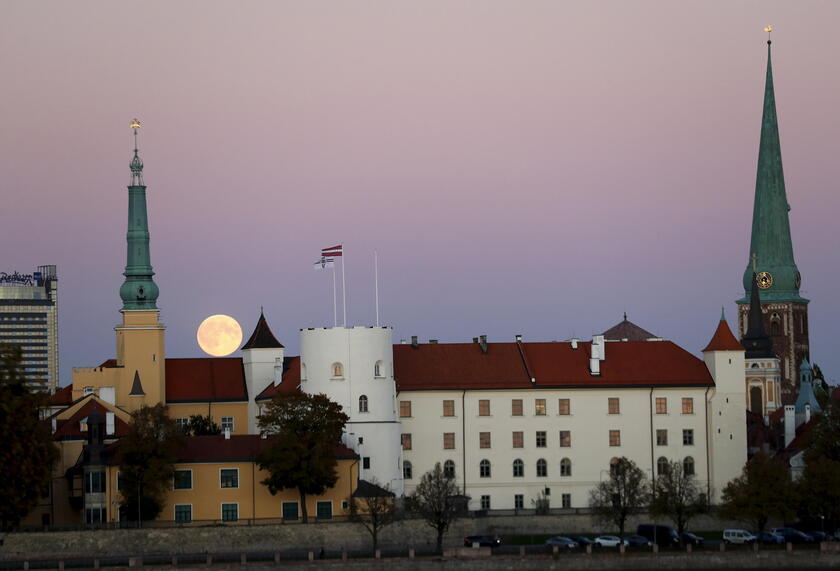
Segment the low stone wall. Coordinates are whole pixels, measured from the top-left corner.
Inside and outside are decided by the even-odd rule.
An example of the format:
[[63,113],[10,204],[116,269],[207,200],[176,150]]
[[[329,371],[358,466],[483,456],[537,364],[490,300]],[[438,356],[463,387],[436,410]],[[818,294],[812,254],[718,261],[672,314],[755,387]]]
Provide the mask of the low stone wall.
[[[83,556],[159,553],[172,554],[186,553],[256,551],[280,551],[290,549],[304,549],[318,551],[322,549],[368,549],[371,544],[370,536],[361,524],[345,522],[240,526],[222,526],[23,533],[9,534],[0,550],[0,559],[18,559],[26,557]],[[590,515],[572,515],[472,517],[456,520],[445,537],[445,547],[461,546],[463,537],[476,534],[519,535],[565,534],[574,532],[590,534],[613,532],[597,524]],[[426,547],[435,545],[435,531],[421,520],[412,519],[397,522],[383,530],[379,539],[382,546],[407,546]],[[731,522],[724,522],[708,515],[692,520],[692,530],[721,530],[727,527],[744,527]],[[634,532],[638,523],[651,520],[646,517],[630,519],[627,526],[628,532]]]

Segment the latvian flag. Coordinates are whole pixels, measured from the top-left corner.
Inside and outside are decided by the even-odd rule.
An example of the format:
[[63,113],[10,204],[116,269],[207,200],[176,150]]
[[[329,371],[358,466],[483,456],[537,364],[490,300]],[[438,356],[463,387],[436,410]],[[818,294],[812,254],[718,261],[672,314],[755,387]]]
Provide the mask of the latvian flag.
[[322,258],[324,257],[328,258],[341,257],[342,255],[342,245],[338,245],[331,248],[322,249],[321,254]]
[[332,258],[322,257],[314,263],[314,269],[319,270],[334,267],[334,259]]

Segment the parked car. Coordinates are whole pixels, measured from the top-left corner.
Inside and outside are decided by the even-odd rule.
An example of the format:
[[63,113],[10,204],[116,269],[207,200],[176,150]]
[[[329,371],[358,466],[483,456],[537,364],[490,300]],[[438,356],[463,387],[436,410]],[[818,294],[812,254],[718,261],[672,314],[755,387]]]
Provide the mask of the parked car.
[[646,537],[639,535],[633,535],[624,539],[629,547],[649,547],[653,545],[652,541]]
[[616,536],[607,535],[603,535],[598,537],[594,540],[597,546],[602,547],[616,547],[623,543],[626,547],[628,541],[623,540]]
[[687,545],[700,546],[704,544],[704,538],[701,537],[689,532],[684,532],[681,536],[682,542]]
[[757,541],[762,544],[769,545],[773,545],[782,544],[785,542],[783,537],[777,534],[766,532],[762,532],[757,535]]
[[499,536],[483,535],[478,535],[474,536],[469,536],[464,538],[464,545],[467,547],[472,547],[475,545],[493,547],[499,546],[501,543]]
[[805,534],[793,528],[787,527],[783,527],[779,528],[773,528],[770,532],[782,536],[785,542],[794,543],[811,543],[815,540],[810,536]]
[[728,529],[723,531],[723,539],[724,543],[733,544],[748,544],[756,541],[756,536],[745,530],[737,529]]
[[664,546],[671,545],[675,546],[680,544],[680,538],[676,531],[672,527],[664,525],[644,524],[640,524],[637,528],[637,534],[646,538],[653,543]]
[[556,546],[570,550],[578,548],[579,544],[571,538],[563,536],[557,536],[549,538],[547,541],[546,539],[545,545],[550,546]]
[[816,542],[831,541],[830,536],[824,532],[820,531],[813,531],[809,532],[804,532],[809,536]]
[[570,536],[571,539],[578,543],[580,547],[584,547],[584,549],[587,545],[591,545],[596,548],[598,545],[595,540],[590,539],[582,536]]

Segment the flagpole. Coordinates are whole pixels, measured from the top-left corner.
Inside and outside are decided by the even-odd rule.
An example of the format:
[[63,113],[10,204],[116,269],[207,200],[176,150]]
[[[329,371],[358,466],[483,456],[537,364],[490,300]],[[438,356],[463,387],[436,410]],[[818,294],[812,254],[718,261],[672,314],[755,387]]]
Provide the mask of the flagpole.
[[334,327],[338,326],[337,325],[337,312],[336,289],[336,278],[335,267],[334,262],[332,266],[333,280],[333,298],[334,320]]
[[375,306],[376,322],[376,326],[379,327],[379,299],[378,276],[378,252],[374,250],[375,277]]
[[346,285],[345,274],[346,256],[346,252],[342,251],[342,281],[343,313],[343,325],[345,328],[347,323],[346,318]]

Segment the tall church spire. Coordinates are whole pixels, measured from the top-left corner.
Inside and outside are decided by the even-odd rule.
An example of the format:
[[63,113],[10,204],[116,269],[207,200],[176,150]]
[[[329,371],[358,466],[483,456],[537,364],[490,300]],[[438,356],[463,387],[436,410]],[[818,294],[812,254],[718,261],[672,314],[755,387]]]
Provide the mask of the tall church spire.
[[766,333],[759,296],[758,282],[753,272],[750,298],[750,304],[747,330],[741,341],[746,351],[745,355],[747,359],[754,358],[774,358],[772,341]]
[[154,273],[150,261],[149,238],[146,202],[146,189],[142,177],[143,163],[139,156],[137,145],[137,136],[140,123],[135,119],[131,124],[135,141],[134,156],[130,163],[131,178],[128,188],[129,194],[127,236],[127,257],[124,275],[125,280],[120,289],[120,295],[123,301],[123,310],[155,310],[159,291],[158,287],[153,280]]
[[776,109],[771,58],[771,41],[768,40],[767,68],[753,215],[749,260],[743,276],[745,295],[739,302],[746,304],[749,300],[753,272],[758,276],[761,301],[783,301],[806,302],[799,294],[800,276],[794,260],[788,214],[790,208],[786,196]]

